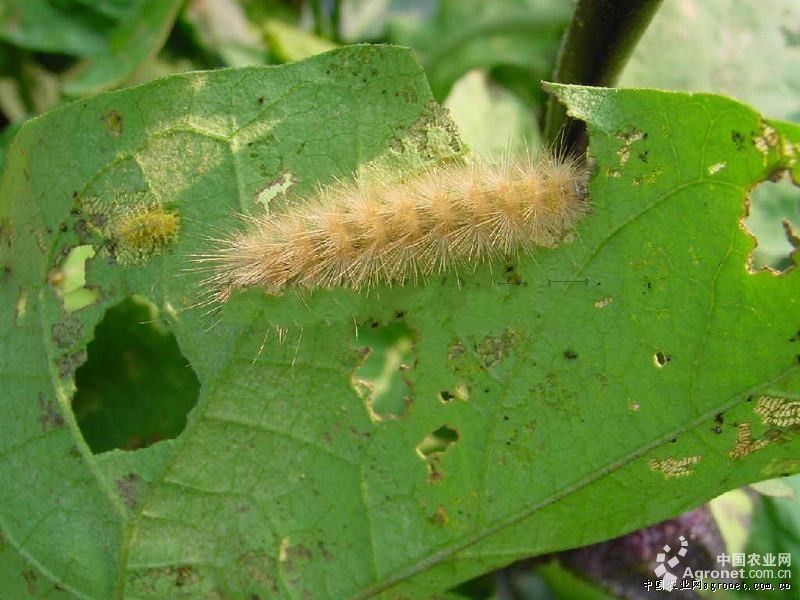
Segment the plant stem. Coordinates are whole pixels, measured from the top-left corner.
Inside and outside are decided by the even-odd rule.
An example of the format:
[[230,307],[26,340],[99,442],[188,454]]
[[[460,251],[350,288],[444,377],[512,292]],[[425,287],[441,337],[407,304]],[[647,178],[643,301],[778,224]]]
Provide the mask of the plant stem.
[[336,43],[342,43],[341,34],[341,0],[334,0],[331,16],[331,26],[330,39]]
[[[575,12],[562,41],[553,82],[603,86],[612,86],[621,72],[635,46],[661,4],[663,0],[578,0]],[[586,144],[584,124],[568,117],[563,106],[551,96],[548,101],[544,122],[544,137],[548,144],[572,152],[581,152]]]
[[322,4],[322,0],[311,0],[310,4],[311,4],[312,13],[314,18],[314,31],[315,35],[319,36],[323,36],[324,26],[324,20]]

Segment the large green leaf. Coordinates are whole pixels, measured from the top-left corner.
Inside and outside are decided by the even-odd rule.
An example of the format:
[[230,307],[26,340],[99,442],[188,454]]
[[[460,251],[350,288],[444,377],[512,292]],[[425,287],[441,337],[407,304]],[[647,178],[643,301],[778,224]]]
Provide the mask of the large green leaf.
[[[95,598],[258,597],[423,597],[518,558],[597,541],[658,521],[744,483],[798,470],[798,270],[778,276],[745,268],[754,242],[740,226],[747,189],[780,168],[794,167],[800,128],[764,119],[745,106],[718,96],[557,86],[551,88],[589,128],[593,161],[591,208],[572,241],[521,260],[434,280],[427,285],[382,288],[365,295],[342,289],[269,297],[255,289],[236,294],[214,318],[197,308],[199,274],[187,273],[188,254],[206,251],[219,233],[241,225],[234,214],[297,201],[334,177],[347,177],[363,163],[394,166],[447,159],[462,152],[456,135],[434,103],[419,65],[402,48],[353,46],[287,66],[185,74],[75,103],[25,124],[10,147],[0,191],[2,223],[2,401],[7,418],[0,422],[0,519],[5,553],[75,596]],[[105,310],[134,293],[157,304],[201,383],[200,398],[179,438],[141,450],[91,455],[70,409],[74,373]],[[357,379],[364,376],[364,343],[382,336],[357,336],[357,330],[393,331],[399,322],[414,342],[400,377],[392,379],[409,400],[393,417],[374,412]],[[93,245],[97,253],[87,261],[86,284],[98,301],[70,313],[59,296],[60,266],[71,247]],[[153,216],[150,239],[121,235],[142,214]],[[179,219],[177,237],[161,235]]]

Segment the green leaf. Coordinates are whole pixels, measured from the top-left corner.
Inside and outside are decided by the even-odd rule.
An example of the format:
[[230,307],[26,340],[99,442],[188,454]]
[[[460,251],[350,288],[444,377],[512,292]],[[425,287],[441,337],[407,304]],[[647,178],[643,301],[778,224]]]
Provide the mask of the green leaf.
[[560,36],[571,15],[573,6],[567,2],[534,2],[530,0],[504,0],[497,2],[484,2],[480,0],[443,0],[435,17],[425,22],[424,26],[411,29],[396,28],[392,37],[395,42],[413,47],[424,67],[435,97],[443,101],[454,83],[462,76],[474,68],[488,68],[500,66],[514,66],[524,70],[528,84],[549,75],[554,63]]
[[[335,177],[347,178],[361,165],[415,165],[457,158],[463,150],[408,51],[387,46],[349,47],[285,66],[184,74],[75,103],[26,123],[11,144],[0,188],[0,244],[3,401],[8,418],[0,421],[0,523],[5,544],[74,596],[143,598],[224,596],[424,597],[519,558],[599,541],[677,514],[735,486],[800,470],[795,406],[800,396],[797,331],[800,327],[797,268],[779,276],[745,269],[754,242],[741,227],[746,189],[781,168],[794,167],[800,127],[764,119],[746,106],[718,96],[551,86],[575,117],[588,121],[594,167],[590,212],[570,242],[509,264],[498,264],[412,286],[377,289],[368,294],[337,289],[270,297],[255,289],[236,294],[214,318],[195,305],[203,297],[189,258],[214,246],[210,239],[242,225],[235,215],[292,205]],[[135,452],[92,455],[70,409],[74,373],[105,310],[135,293],[156,303],[201,383],[200,398],[177,440]],[[399,416],[375,416],[355,380],[365,354],[356,330],[398,324],[414,339],[401,378],[410,391],[408,409]],[[81,244],[96,248],[86,265],[85,288],[98,291],[96,303],[68,313],[55,287],[64,255]],[[517,276],[504,283],[508,265]]]
[[[761,557],[771,553],[776,563],[772,568],[772,577],[757,573],[749,573],[747,578],[751,583],[769,581],[778,589],[781,584],[796,585],[800,572],[797,562],[797,557],[800,553],[800,505],[797,500],[800,493],[800,478],[796,475],[782,480],[794,493],[793,497],[762,497],[753,515],[752,530],[746,551],[747,556],[755,554]],[[760,565],[748,565],[755,569],[770,569],[762,560]],[[776,564],[780,555],[789,556],[788,564],[781,560],[781,565]],[[778,570],[783,571],[782,576],[778,576]]]
[[716,2],[664,2],[633,53],[619,82],[622,87],[655,87],[683,91],[704,91],[731,95],[774,117],[799,121],[800,115],[796,99],[800,93],[800,25],[800,6],[792,0],[773,0],[768,11],[756,0],[720,0]]
[[96,455],[96,463],[99,471],[107,481],[113,482],[115,488],[129,511],[135,510],[137,504],[145,495],[150,484],[158,479],[161,471],[172,455],[175,443],[171,440],[166,440],[135,452],[115,450]]
[[65,600],[74,597],[62,588],[59,584],[54,582],[43,572],[38,564],[23,552],[19,551],[14,547],[0,534],[0,583],[4,597],[17,599],[28,598],[57,599]]
[[95,92],[113,87],[128,78],[141,63],[155,55],[165,42],[180,8],[183,4],[182,0],[140,0],[111,33],[108,47],[105,52],[94,55],[78,67],[71,81],[64,86],[65,92],[72,95],[81,95]]
[[193,53],[195,65],[204,63],[216,55],[225,65],[237,67],[261,65],[266,64],[267,52],[258,30],[257,24],[248,22],[246,9],[257,8],[269,12],[276,7],[267,7],[264,3],[244,5],[236,0],[219,0],[212,3],[193,3],[180,13],[176,28],[192,41],[196,48]]
[[100,91],[119,84],[131,76],[139,65],[156,54],[161,49],[172,27],[178,11],[183,4],[182,0],[104,0],[93,3],[86,0],[65,0],[57,2],[45,0],[11,0],[0,7],[0,38],[25,48],[55,53],[72,55],[84,58],[68,76],[64,91],[72,96]]
[[0,5],[0,38],[29,49],[80,56],[85,56],[103,52],[107,46],[105,31],[114,24],[114,20],[101,8],[111,2],[99,2],[90,7],[77,0],[66,0],[59,2],[44,0],[9,0]]
[[[553,591],[555,598],[574,600],[612,600],[616,597],[603,590],[597,583],[590,582],[581,578],[572,571],[564,567],[556,560],[550,560],[537,568],[536,573],[542,577]],[[533,599],[534,595],[524,596]]]
[[539,148],[541,144],[538,128],[530,110],[512,94],[499,86],[492,86],[485,72],[474,70],[463,77],[453,86],[444,104],[458,126],[462,139],[474,152],[486,156],[501,156],[510,149]]
[[300,60],[335,48],[336,44],[306,31],[299,27],[290,23],[276,19],[266,19],[262,25],[265,38],[271,52],[282,62],[288,62]]

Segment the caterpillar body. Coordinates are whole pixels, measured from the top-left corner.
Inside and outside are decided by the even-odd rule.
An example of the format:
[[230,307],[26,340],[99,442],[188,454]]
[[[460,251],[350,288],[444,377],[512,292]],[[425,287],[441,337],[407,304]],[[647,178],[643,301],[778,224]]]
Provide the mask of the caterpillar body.
[[546,155],[540,158],[508,159],[497,165],[478,158],[465,165],[433,167],[405,180],[386,181],[378,177],[362,177],[324,187],[305,203],[293,205],[279,213],[246,218],[247,227],[219,241],[215,251],[195,258],[213,273],[204,282],[212,291],[212,301],[225,302],[234,290],[255,286],[277,295],[292,285],[307,288],[346,286],[358,291],[380,284],[418,283],[443,272],[558,244],[587,210],[587,172],[576,159]]

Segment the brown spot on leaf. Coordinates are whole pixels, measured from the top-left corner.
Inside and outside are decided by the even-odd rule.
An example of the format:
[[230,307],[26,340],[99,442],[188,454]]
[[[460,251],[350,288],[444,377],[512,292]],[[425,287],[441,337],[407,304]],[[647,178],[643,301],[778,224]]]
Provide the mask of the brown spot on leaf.
[[566,415],[578,415],[580,411],[577,408],[575,395],[564,381],[565,377],[554,372],[547,372],[540,383],[534,385],[529,388],[529,392],[533,401],[539,405],[543,404],[553,410]]
[[754,412],[760,416],[763,423],[784,428],[800,425],[800,401],[787,399],[782,397],[762,396],[758,400]]
[[603,298],[601,298],[596,301],[595,300],[594,306],[598,308],[603,308],[607,306],[613,302],[613,298],[607,297]]
[[446,526],[449,520],[445,507],[443,505],[439,505],[437,509],[433,514],[428,517],[428,521],[433,524],[438,525],[442,527]]
[[484,367],[489,368],[494,366],[499,363],[507,357],[511,350],[518,342],[520,338],[519,334],[515,331],[511,329],[506,329],[500,336],[486,336],[476,347],[476,351]]
[[740,132],[733,130],[731,132],[731,140],[736,148],[736,149],[741,151],[745,149],[745,136]]
[[284,550],[282,562],[287,573],[291,573],[299,566],[298,563],[310,560],[312,557],[311,549],[301,544],[293,546],[286,546]]
[[624,167],[630,158],[631,154],[631,147],[636,143],[646,139],[647,135],[646,133],[639,130],[632,125],[630,125],[616,133],[616,138],[622,142],[620,147],[617,152],[620,167]]
[[329,551],[327,549],[324,542],[320,540],[317,545],[320,554],[326,562],[330,562],[334,559],[334,555]]
[[146,596],[151,597],[159,589],[163,590],[165,584],[184,589],[176,596],[169,595],[165,597],[197,597],[191,594],[191,587],[200,583],[200,576],[195,567],[188,565],[156,567],[140,569],[130,574],[134,588],[147,592]]
[[64,426],[65,422],[55,400],[47,400],[43,393],[38,393],[37,402],[40,409],[41,413],[38,419],[42,427],[43,431],[47,432]]
[[778,149],[781,139],[780,134],[770,125],[766,121],[762,120],[759,134],[753,136],[752,141],[753,146],[762,154],[767,157],[771,149]]
[[110,110],[103,115],[102,120],[106,129],[106,132],[112,137],[119,137],[122,135],[124,127],[124,120],[122,114],[115,110]]
[[87,360],[87,353],[85,347],[71,354],[63,354],[56,359],[56,366],[58,373],[61,378],[67,378],[72,376],[75,370]]
[[277,568],[276,560],[262,550],[254,550],[242,554],[237,561],[237,565],[244,576],[247,585],[251,586],[254,584],[261,587],[268,597],[271,597],[278,594],[279,590],[275,575]]
[[448,360],[452,361],[457,359],[463,355],[465,351],[465,348],[462,343],[458,341],[453,341],[448,348]]
[[126,505],[131,509],[135,507],[139,484],[141,477],[137,474],[132,472],[115,481],[118,490]]
[[747,422],[738,424],[738,433],[734,448],[728,453],[732,459],[737,460],[749,455],[765,447],[770,443],[770,439],[753,439],[752,432],[752,427],[750,423]]
[[70,348],[81,336],[83,328],[82,322],[74,318],[64,318],[63,320],[54,324],[51,329],[51,335],[53,340],[57,347],[63,349]]
[[36,573],[32,570],[26,570],[21,573],[25,580],[27,589],[29,595],[33,596],[37,595],[37,584],[36,586],[37,578]]
[[694,473],[693,465],[699,462],[702,458],[700,455],[678,458],[669,457],[664,459],[658,459],[654,458],[649,461],[650,468],[654,471],[661,471],[666,479],[670,479],[684,477],[688,476]]
[[171,570],[175,578],[175,587],[182,587],[198,583],[199,577],[194,567],[190,565],[181,565]]

